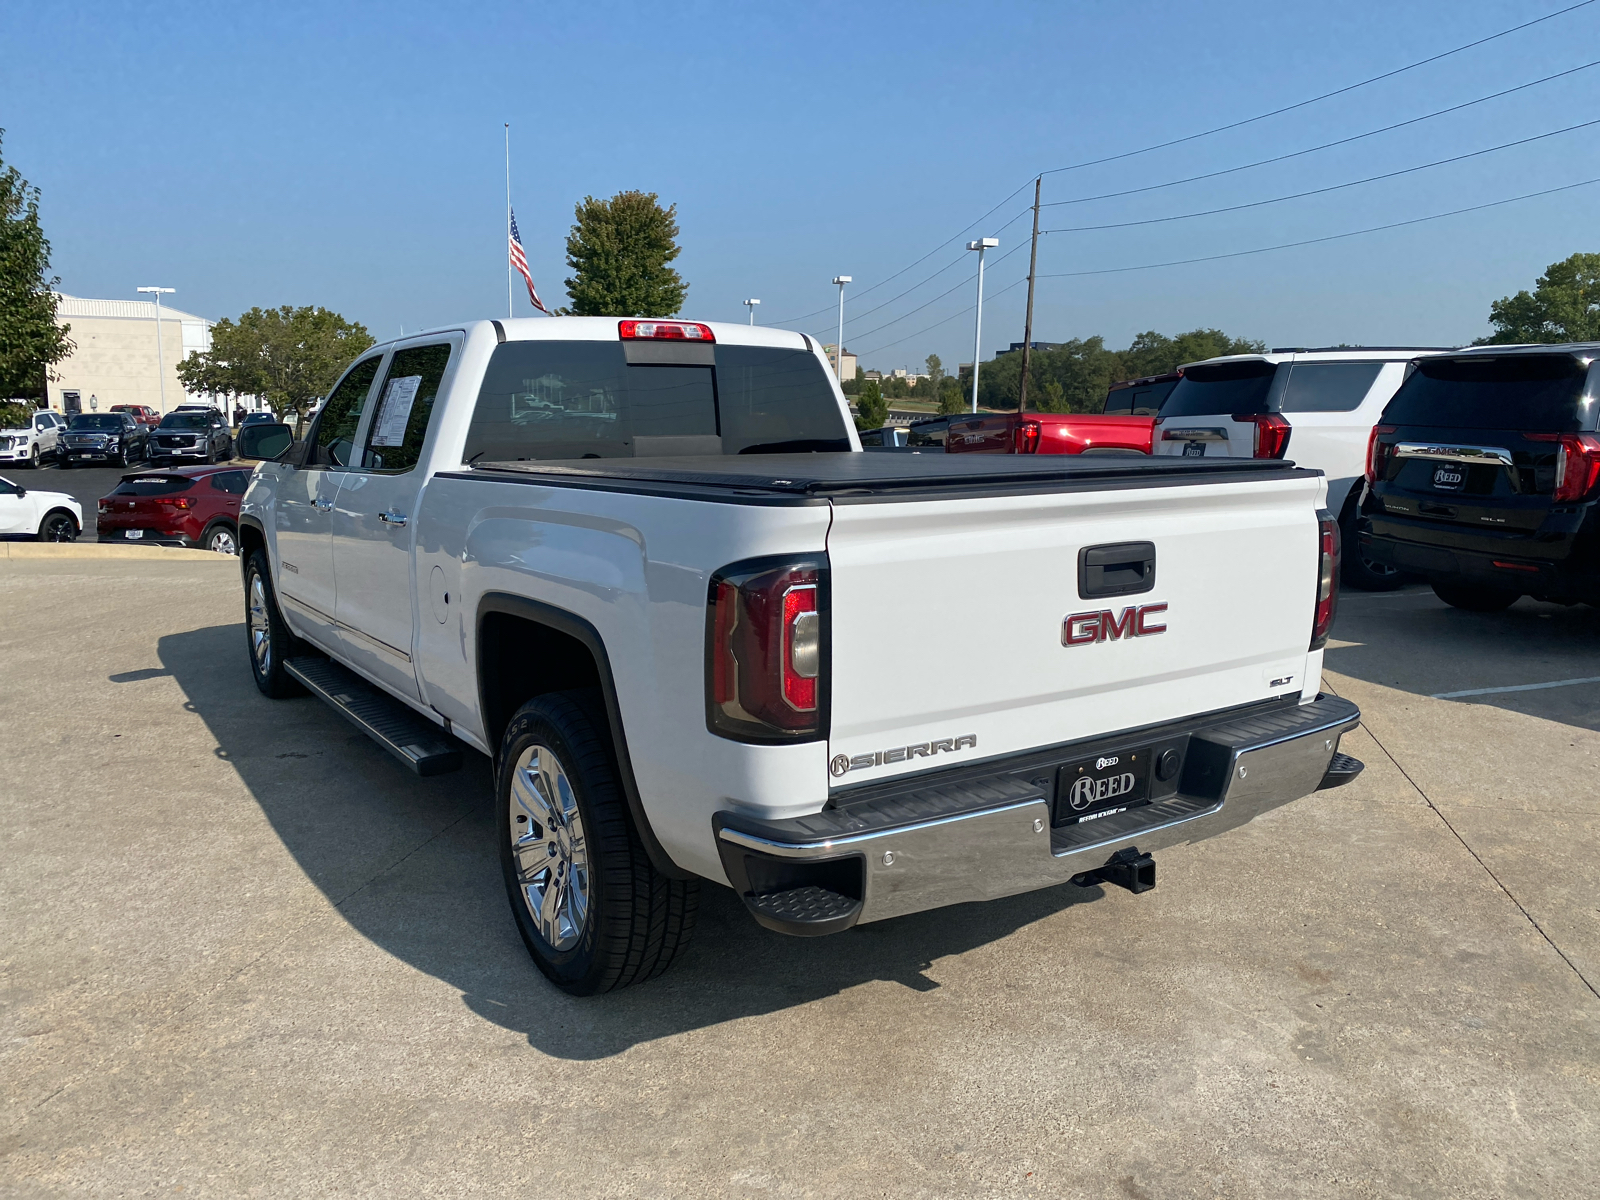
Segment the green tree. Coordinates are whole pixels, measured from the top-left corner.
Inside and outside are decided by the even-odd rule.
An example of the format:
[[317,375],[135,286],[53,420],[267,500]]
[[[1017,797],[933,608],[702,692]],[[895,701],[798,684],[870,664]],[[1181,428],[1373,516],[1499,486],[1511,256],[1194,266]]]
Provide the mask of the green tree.
[[1117,379],[1129,379],[1168,373],[1185,363],[1221,356],[1264,352],[1266,348],[1263,342],[1232,337],[1218,329],[1198,328],[1171,338],[1152,330],[1137,335],[1126,350],[1119,352],[1121,362]]
[[28,184],[15,167],[5,165],[0,157],[0,399],[43,394],[46,372],[75,348],[68,335],[70,327],[56,323],[58,297],[53,289],[60,280],[50,274],[50,247],[39,222],[39,189]]
[[882,395],[878,380],[868,380],[862,384],[857,397],[857,411],[856,424],[859,431],[880,428],[886,423],[888,412],[888,404]]
[[[945,375],[941,380],[938,395],[938,411],[940,415],[953,415],[964,411],[966,407],[962,378]],[[970,379],[970,374],[965,377]]]
[[1600,253],[1577,253],[1562,261],[1551,264],[1537,280],[1532,294],[1525,290],[1491,303],[1490,320],[1494,333],[1477,344],[1556,343],[1600,340]]
[[309,408],[332,388],[345,366],[375,343],[365,327],[325,308],[284,306],[274,309],[253,308],[234,321],[224,318],[213,328],[211,350],[191,353],[176,369],[187,391],[212,393],[231,397],[254,396],[264,400],[281,419],[294,415],[298,433]]
[[858,394],[860,388],[865,380],[865,371],[858,363],[854,378],[841,382],[841,391],[848,396],[853,396]]
[[679,273],[668,265],[680,254],[675,204],[663,210],[656,194],[625,190],[606,201],[587,196],[575,209],[576,221],[566,243],[568,265],[576,274],[564,281],[572,304],[561,312],[568,314],[629,317],[668,317],[680,311],[688,290]]

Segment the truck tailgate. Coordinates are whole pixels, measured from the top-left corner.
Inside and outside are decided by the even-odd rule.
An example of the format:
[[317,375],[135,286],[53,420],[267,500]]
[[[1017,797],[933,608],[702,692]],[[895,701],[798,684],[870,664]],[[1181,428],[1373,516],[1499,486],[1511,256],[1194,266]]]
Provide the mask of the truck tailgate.
[[[1070,492],[868,503],[836,503],[828,541],[832,594],[832,701],[830,750],[836,787],[1124,730],[1279,696],[1315,694],[1320,656],[1308,653],[1319,561],[1316,512],[1324,480],[1301,477]],[[1154,586],[1132,595],[1080,595],[1080,551],[1147,542],[1154,553]],[[1104,592],[1124,577],[1089,579],[1089,592]],[[1138,556],[1138,549],[1095,557]]]

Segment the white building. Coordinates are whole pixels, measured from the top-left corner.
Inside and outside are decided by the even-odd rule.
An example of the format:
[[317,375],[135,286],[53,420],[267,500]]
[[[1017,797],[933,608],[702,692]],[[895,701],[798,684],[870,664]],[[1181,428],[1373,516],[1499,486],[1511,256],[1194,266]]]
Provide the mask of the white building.
[[837,376],[841,382],[853,380],[856,376],[857,364],[857,356],[845,349],[843,356],[843,370],[840,372],[836,346],[832,344],[824,344],[824,350],[830,364],[835,370]]
[[160,311],[159,346],[155,303],[147,301],[89,299],[60,294],[57,321],[69,326],[75,352],[52,368],[48,389],[49,407],[65,413],[106,411],[114,404],[141,404],[163,412],[202,398],[187,396],[176,372],[176,365],[191,352],[210,350],[212,321],[162,304]]

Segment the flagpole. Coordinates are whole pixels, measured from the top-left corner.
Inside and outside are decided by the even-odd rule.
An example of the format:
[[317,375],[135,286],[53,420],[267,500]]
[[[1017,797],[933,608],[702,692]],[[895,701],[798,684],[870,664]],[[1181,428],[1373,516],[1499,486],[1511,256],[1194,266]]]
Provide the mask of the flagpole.
[[[509,251],[510,234],[512,215],[509,152],[509,122],[505,126],[505,156],[507,204],[506,247]],[[514,317],[514,273],[508,255],[507,267],[508,275],[508,318]]]

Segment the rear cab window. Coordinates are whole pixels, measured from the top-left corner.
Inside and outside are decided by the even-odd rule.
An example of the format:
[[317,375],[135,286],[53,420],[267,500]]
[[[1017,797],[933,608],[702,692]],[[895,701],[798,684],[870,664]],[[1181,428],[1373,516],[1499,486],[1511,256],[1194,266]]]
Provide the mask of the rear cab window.
[[510,461],[707,454],[746,454],[816,450],[849,450],[848,434],[828,378],[814,356],[804,349],[717,344],[711,363],[629,362],[621,341],[538,341],[507,342],[497,347],[486,372],[464,448],[464,460],[474,463]]

